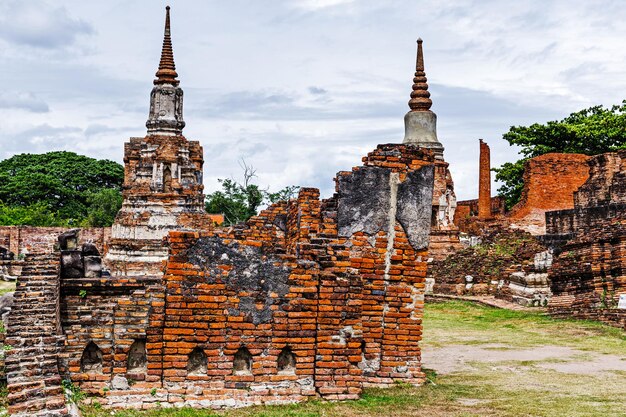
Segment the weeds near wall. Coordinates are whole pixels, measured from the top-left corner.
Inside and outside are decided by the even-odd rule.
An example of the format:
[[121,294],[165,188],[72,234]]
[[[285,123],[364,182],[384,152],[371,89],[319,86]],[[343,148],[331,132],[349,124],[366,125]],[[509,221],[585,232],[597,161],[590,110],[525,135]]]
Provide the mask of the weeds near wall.
[[61,384],[64,389],[66,398],[68,402],[78,405],[86,398],[86,394],[81,390],[81,388],[76,385],[69,380],[64,379]]

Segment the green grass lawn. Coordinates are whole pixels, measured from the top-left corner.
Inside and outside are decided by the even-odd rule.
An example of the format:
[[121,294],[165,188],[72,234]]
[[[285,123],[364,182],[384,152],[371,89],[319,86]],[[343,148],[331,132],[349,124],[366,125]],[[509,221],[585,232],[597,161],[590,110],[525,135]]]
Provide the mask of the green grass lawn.
[[[387,417],[440,416],[561,416],[565,417],[586,416],[626,416],[626,372],[610,370],[594,372],[593,359],[602,362],[603,357],[626,361],[626,335],[621,331],[598,323],[551,319],[538,313],[518,312],[495,309],[464,302],[447,302],[426,305],[423,348],[431,356],[437,352],[459,351],[448,359],[457,365],[463,352],[471,356],[455,370],[437,375],[434,371],[427,371],[430,382],[419,388],[402,385],[389,389],[367,389],[359,401],[331,403],[318,400],[287,406],[254,407],[220,412],[185,409],[175,410],[163,409],[146,412],[99,410],[90,407],[84,410],[84,417],[205,417],[214,416],[237,417],[262,417],[383,416]],[[572,351],[571,356],[516,360],[517,352],[536,350]],[[549,367],[558,365],[581,366],[582,372],[574,373],[560,372]],[[491,354],[472,358],[471,353],[475,348]],[[449,357],[438,358],[445,363]]]

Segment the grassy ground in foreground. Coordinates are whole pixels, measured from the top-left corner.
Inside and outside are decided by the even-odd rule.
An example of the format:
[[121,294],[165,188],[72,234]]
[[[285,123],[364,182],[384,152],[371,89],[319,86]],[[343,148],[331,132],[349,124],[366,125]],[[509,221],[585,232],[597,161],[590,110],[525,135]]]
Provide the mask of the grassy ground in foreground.
[[6,293],[15,291],[16,286],[16,282],[8,282],[6,281],[0,280],[0,295],[6,294]]
[[[146,412],[120,411],[113,414],[117,417],[279,417],[384,416],[388,417],[443,416],[624,416],[626,412],[626,373],[619,371],[591,372],[573,373],[557,372],[542,365],[572,361],[578,366],[593,357],[620,356],[622,361],[626,360],[626,336],[624,332],[598,323],[563,320],[554,320],[537,313],[519,312],[495,309],[464,302],[447,302],[435,304],[426,304],[423,349],[430,352],[457,347],[461,349],[523,350],[551,347],[568,347],[579,353],[566,358],[552,358],[540,360],[496,360],[488,358],[470,361],[457,370],[440,376],[428,370],[430,383],[417,388],[402,385],[389,389],[366,389],[361,400],[341,403],[331,403],[315,400],[297,405],[258,407],[219,412],[184,409],[178,410],[163,409]],[[111,416],[111,411],[89,408],[84,411],[84,417],[98,417]],[[459,362],[454,355],[448,360]]]

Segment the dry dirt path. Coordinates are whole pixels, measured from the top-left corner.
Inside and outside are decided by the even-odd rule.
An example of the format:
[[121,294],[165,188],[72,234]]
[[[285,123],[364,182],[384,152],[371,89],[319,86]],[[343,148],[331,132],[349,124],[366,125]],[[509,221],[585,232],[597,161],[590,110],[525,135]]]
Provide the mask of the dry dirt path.
[[547,345],[524,349],[520,349],[502,344],[464,345],[457,344],[439,348],[430,348],[426,347],[422,353],[422,359],[424,367],[435,370],[440,376],[457,372],[475,371],[480,368],[473,364],[488,364],[493,370],[502,369],[510,371],[523,370],[529,370],[531,366],[543,369],[550,369],[560,372],[572,374],[599,375],[608,372],[626,372],[626,354],[622,356],[585,351],[562,346]]

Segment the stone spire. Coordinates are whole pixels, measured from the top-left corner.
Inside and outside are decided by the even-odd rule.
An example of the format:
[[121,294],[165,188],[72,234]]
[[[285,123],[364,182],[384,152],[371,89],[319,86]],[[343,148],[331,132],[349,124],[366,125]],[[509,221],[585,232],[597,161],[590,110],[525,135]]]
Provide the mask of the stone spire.
[[418,47],[416,65],[416,71],[414,76],[411,97],[410,101],[408,103],[411,111],[428,111],[432,105],[432,101],[429,97],[428,87],[426,75],[424,69],[424,62],[422,45],[423,41],[420,37],[417,41]]
[[166,6],[166,15],[163,44],[160,62],[158,70],[156,74],[157,79],[153,81],[155,85],[160,84],[171,84],[176,86],[180,83],[176,79],[178,75],[175,68],[171,38],[170,25],[170,7]]
[[185,125],[183,118],[183,92],[179,85],[178,75],[175,68],[171,38],[170,25],[170,7],[167,5],[165,24],[164,37],[160,62],[153,88],[151,93],[149,119],[146,123],[148,131],[148,135],[167,135],[171,136],[182,135],[182,130]]
[[411,110],[405,116],[405,135],[403,143],[412,143],[421,147],[429,148],[435,150],[436,158],[443,159],[443,152],[444,148],[437,138],[436,129],[436,114],[431,111],[432,102],[428,88],[427,80],[424,68],[424,59],[423,54],[422,39],[417,39],[417,48],[416,71],[414,76],[411,97],[408,103]]

